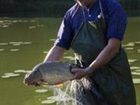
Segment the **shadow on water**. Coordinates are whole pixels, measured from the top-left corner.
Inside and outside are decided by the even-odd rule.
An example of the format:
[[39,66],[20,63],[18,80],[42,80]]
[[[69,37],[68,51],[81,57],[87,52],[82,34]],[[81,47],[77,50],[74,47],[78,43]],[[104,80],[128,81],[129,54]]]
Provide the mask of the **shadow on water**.
[[[0,91],[0,105],[38,105],[42,104],[59,105],[67,105],[65,104],[69,102],[75,101],[71,96],[69,93],[70,86],[70,82],[67,86],[61,85],[63,86],[51,87],[46,86],[38,87],[27,87],[22,83],[25,73],[30,72],[30,71],[35,64],[42,62],[48,51],[53,44],[55,40],[56,36],[61,20],[60,18],[10,18],[4,17],[6,18],[0,18],[0,57],[1,61],[0,66],[0,84],[1,82]],[[128,55],[129,61],[131,67],[133,78],[133,80],[135,84],[138,105],[140,105],[140,64],[140,33],[138,28],[140,27],[140,18],[129,18],[129,22],[128,26],[124,40],[123,45]],[[74,58],[71,51],[65,54],[64,60],[72,60],[73,62]],[[61,88],[59,87],[63,87],[63,89]]]

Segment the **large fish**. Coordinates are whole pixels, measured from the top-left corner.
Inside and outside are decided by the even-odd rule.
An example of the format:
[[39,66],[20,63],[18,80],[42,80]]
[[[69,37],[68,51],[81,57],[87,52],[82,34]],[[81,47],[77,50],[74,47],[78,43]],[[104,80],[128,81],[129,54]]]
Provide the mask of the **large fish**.
[[38,83],[38,82],[42,81],[48,84],[49,85],[53,85],[58,84],[62,82],[64,82],[73,78],[75,76],[71,73],[71,69],[77,66],[75,64],[71,64],[66,62],[62,62],[56,61],[54,62],[48,62],[39,64],[34,67],[31,73],[25,76],[25,84],[28,84],[34,82]]

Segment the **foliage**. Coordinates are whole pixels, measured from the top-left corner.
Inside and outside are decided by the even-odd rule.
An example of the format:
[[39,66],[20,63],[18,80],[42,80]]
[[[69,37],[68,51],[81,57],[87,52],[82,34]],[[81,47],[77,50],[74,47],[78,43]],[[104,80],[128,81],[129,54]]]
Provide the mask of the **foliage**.
[[[40,17],[62,17],[68,8],[69,8],[74,4],[74,0],[0,0],[0,16],[12,16],[27,17],[31,17],[35,16]],[[140,0],[120,0],[120,1],[124,8],[127,12],[129,16],[139,16],[140,14]]]

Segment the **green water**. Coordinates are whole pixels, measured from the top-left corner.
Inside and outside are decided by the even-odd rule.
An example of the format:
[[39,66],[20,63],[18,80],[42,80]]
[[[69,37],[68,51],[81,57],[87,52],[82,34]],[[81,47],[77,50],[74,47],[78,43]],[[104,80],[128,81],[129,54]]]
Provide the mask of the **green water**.
[[[4,76],[4,73],[14,72],[16,70],[31,70],[33,66],[40,62],[44,60],[45,57],[47,52],[53,44],[53,40],[54,40],[57,33],[57,31],[61,22],[61,19],[57,18],[8,18],[4,17],[6,18],[0,18],[0,70],[0,105],[41,105],[41,102],[46,99],[50,96],[52,95],[52,93],[50,89],[48,89],[49,91],[45,93],[38,93],[34,91],[37,89],[41,89],[44,87],[29,87],[25,86],[22,82],[24,76],[25,75],[20,73],[20,76],[16,77],[6,78],[5,79],[1,78],[1,76]],[[126,48],[128,55],[129,60],[133,61],[135,62],[131,62],[131,67],[136,68],[136,66],[138,71],[139,69],[140,71],[139,65],[140,67],[140,45],[138,41],[140,41],[140,33],[139,29],[140,25],[140,18],[129,18],[129,22],[124,42],[123,43],[124,45],[129,44]],[[139,91],[140,85],[138,84],[134,86],[136,87],[137,99],[138,105],[140,105],[140,89]],[[65,54],[66,58],[66,59],[70,59],[71,55],[71,52]],[[140,75],[133,75],[134,78],[140,79]],[[131,70],[135,72],[136,70]]]

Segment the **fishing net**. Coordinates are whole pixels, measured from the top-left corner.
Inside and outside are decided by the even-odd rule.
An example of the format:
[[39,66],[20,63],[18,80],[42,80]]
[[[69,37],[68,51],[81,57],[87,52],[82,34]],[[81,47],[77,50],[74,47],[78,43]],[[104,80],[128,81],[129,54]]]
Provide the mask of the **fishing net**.
[[[102,96],[99,94],[97,90],[93,88],[94,89],[90,88],[94,85],[91,85],[91,83],[88,79],[84,78],[80,79],[82,80],[75,80],[67,82],[65,84],[63,90],[62,88],[58,88],[58,87],[53,88],[54,94],[53,99],[56,101],[56,105],[99,105],[99,103],[98,104],[97,100],[103,101],[101,103],[100,101],[100,105],[109,105],[105,103],[104,102],[102,99]],[[94,95],[93,93],[92,91],[94,91]]]

